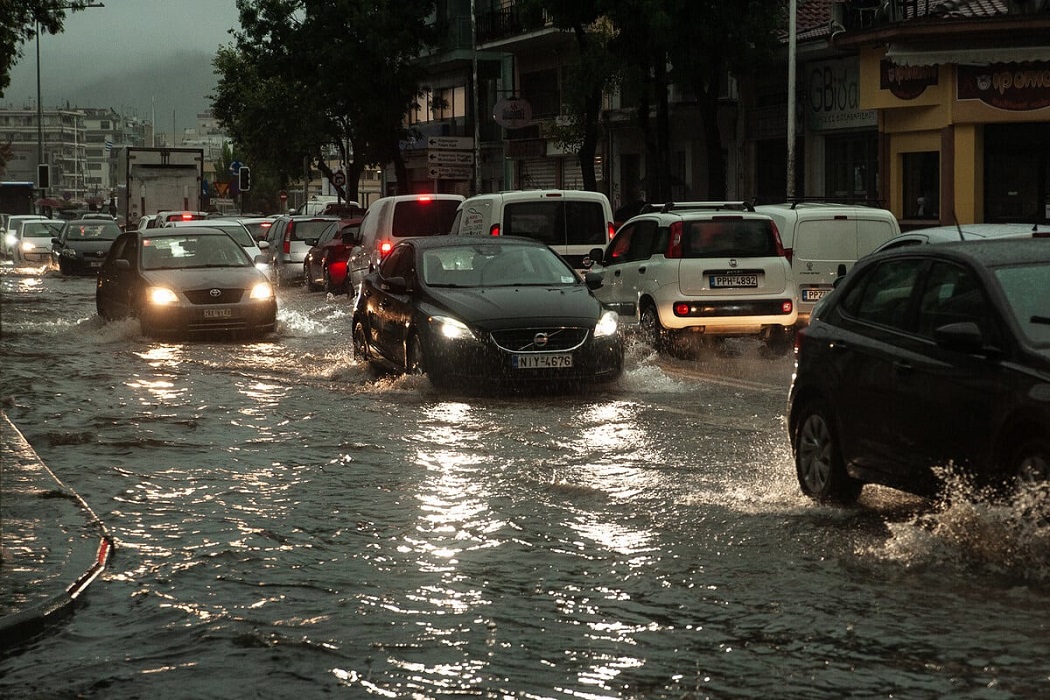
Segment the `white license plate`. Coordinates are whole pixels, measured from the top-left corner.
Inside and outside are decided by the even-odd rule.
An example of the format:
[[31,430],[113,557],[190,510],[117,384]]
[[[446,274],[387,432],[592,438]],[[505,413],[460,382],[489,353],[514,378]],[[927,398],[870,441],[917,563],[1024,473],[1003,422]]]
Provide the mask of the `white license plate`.
[[91,268],[96,268],[101,267],[102,263],[102,261],[91,261],[89,264]]
[[553,354],[549,355],[511,355],[511,366],[516,369],[546,369],[569,368],[573,366],[573,358],[571,354]]
[[710,278],[710,288],[737,287],[758,287],[758,275],[712,275]]
[[816,301],[822,299],[830,290],[826,288],[821,288],[817,289],[802,289],[802,301],[807,302]]
[[226,308],[220,308],[218,309],[204,309],[203,316],[206,319],[213,319],[228,318],[232,317],[232,309]]

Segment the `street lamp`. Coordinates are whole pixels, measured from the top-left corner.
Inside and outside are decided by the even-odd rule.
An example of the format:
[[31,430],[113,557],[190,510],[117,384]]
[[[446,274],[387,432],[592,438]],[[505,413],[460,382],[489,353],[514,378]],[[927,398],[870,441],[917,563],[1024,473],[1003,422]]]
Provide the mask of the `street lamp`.
[[[38,174],[40,170],[40,165],[44,163],[43,146],[42,112],[41,93],[40,27],[40,22],[36,22],[36,81],[37,103],[37,122],[38,150],[37,170]],[[64,9],[73,9],[102,8],[106,6],[102,3],[97,3],[89,2],[81,4],[67,4],[55,6],[53,9],[59,10]]]

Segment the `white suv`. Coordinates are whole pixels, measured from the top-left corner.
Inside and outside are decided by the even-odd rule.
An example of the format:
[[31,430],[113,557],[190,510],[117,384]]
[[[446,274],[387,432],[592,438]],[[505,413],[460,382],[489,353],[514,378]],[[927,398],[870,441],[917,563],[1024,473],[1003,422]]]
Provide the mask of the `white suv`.
[[586,275],[587,283],[601,301],[628,322],[633,319],[658,350],[670,350],[676,337],[694,334],[718,337],[758,335],[775,355],[785,354],[792,344],[792,330],[797,320],[797,292],[791,268],[774,220],[742,202],[689,202],[652,205],[623,225],[607,248],[590,253],[596,263]]

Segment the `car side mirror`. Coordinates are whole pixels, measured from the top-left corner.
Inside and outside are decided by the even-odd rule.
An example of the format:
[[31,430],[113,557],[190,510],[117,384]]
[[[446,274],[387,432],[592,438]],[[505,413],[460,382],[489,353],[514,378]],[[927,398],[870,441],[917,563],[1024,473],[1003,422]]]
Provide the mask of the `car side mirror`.
[[597,290],[603,286],[603,280],[604,274],[600,271],[587,270],[584,276],[584,280],[587,287],[592,290]]
[[410,291],[408,281],[403,277],[397,277],[383,278],[379,285],[381,290],[393,294],[404,294]]
[[259,265],[268,265],[270,261],[269,256],[261,254],[254,256],[253,260],[254,264]]
[[602,248],[594,248],[589,251],[588,256],[592,262],[592,264],[602,264],[604,257],[604,252]]
[[933,338],[939,347],[968,354],[976,354],[981,352],[985,349],[983,335],[978,325],[973,322],[960,322],[943,325],[933,330]]
[[54,245],[60,245],[61,243],[60,239],[57,237],[52,237],[50,242]]
[[845,264],[839,264],[837,268],[837,277],[840,278],[844,277],[847,273],[847,268]]
[[261,251],[267,250],[270,246],[269,242],[264,240],[260,241],[258,241],[257,246]]
[[130,270],[131,266],[130,262],[126,259],[122,258],[118,258],[115,262],[116,269],[121,271]]

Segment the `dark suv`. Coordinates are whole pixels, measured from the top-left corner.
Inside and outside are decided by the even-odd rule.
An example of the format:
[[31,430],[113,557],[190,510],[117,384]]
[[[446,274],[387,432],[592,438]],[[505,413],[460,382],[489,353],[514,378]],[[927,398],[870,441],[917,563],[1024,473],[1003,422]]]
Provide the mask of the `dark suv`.
[[302,215],[286,215],[275,218],[268,230],[267,239],[269,247],[271,278],[274,285],[279,286],[299,281],[303,277],[304,261],[311,247],[315,245],[323,231],[334,221],[338,221],[338,217]]

